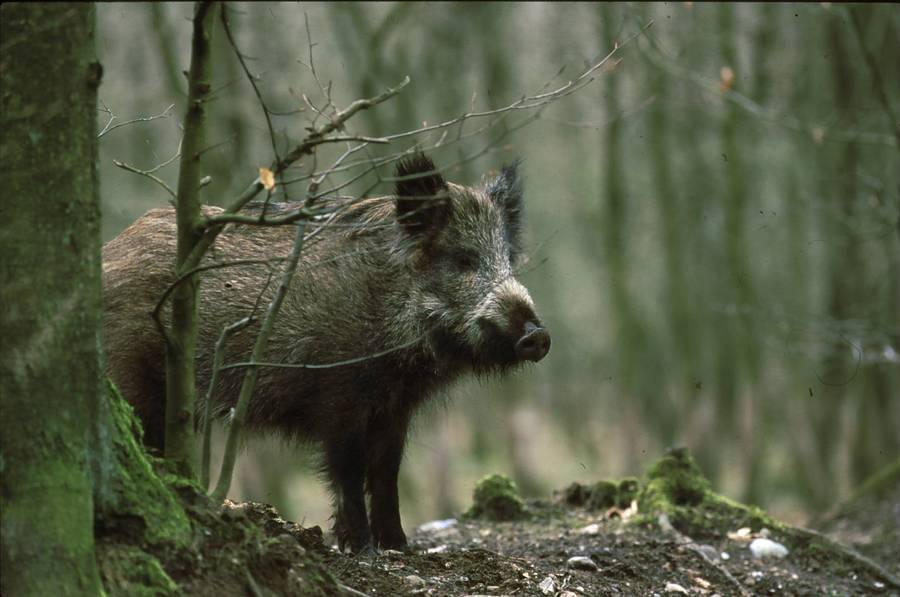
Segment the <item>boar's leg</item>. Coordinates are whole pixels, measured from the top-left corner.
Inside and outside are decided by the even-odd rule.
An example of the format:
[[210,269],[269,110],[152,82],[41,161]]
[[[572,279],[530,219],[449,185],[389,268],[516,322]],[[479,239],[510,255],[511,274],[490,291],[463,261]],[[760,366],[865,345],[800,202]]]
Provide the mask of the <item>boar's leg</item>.
[[331,483],[334,500],[334,516],[335,522],[333,530],[338,540],[338,545],[342,552],[348,545],[354,554],[372,546],[364,499],[365,454],[364,433],[356,431],[348,431],[343,437],[330,439],[325,446],[325,469]]
[[401,550],[406,547],[407,541],[402,528],[399,511],[398,486],[398,477],[409,421],[409,414],[388,411],[374,414],[369,422],[366,437],[367,465],[367,488],[370,495],[370,515],[372,533],[375,545],[380,548]]

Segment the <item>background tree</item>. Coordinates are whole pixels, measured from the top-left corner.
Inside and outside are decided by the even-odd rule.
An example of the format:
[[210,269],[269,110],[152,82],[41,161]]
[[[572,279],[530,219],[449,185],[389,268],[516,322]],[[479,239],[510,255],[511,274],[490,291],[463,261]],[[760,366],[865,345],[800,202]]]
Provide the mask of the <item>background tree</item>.
[[[95,561],[91,461],[91,431],[105,395],[100,358],[100,218],[97,168],[96,99],[102,72],[94,54],[94,9],[92,4],[7,3],[2,6],[2,142],[0,156],[4,184],[0,212],[2,224],[2,334],[4,338],[0,370],[2,397],[0,465],[2,484],[2,593],[8,595],[81,595],[102,593]],[[48,93],[47,80],[53,80],[53,91]]]

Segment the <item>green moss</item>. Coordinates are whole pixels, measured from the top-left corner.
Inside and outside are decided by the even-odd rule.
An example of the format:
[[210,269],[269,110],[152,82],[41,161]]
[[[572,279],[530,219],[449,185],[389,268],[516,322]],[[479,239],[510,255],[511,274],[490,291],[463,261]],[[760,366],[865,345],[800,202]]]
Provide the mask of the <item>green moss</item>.
[[119,545],[112,549],[98,550],[101,573],[104,585],[110,595],[126,595],[137,597],[175,596],[181,594],[176,584],[164,570],[158,559],[137,547]]
[[632,501],[636,500],[641,488],[640,481],[635,477],[626,477],[619,481],[617,488],[616,505],[620,508],[627,508],[631,505]]
[[763,527],[779,529],[784,526],[770,517],[758,508],[741,504],[713,492],[708,481],[685,448],[671,449],[649,469],[646,482],[639,491],[638,498],[640,516],[632,520],[638,524],[656,521],[659,514],[665,513],[676,528],[690,535],[717,535],[745,526],[758,530]]
[[506,521],[520,519],[526,517],[525,506],[513,481],[502,475],[494,474],[486,477],[477,483],[474,492],[472,507],[464,515],[468,517],[480,517],[498,521]]
[[123,399],[113,384],[108,382],[108,405],[114,431],[111,468],[107,481],[96,496],[98,526],[103,532],[114,535],[124,535],[136,540],[153,544],[184,545],[191,540],[191,525],[183,508],[173,490],[182,484],[166,474],[166,483],[155,472],[150,459],[139,442],[140,425],[135,418],[131,408]]
[[595,510],[605,510],[615,505],[617,501],[618,488],[615,482],[605,480],[601,480],[590,486],[588,497],[585,504],[588,509]]
[[668,451],[665,456],[655,463],[648,472],[648,481],[642,493],[642,501],[648,504],[686,506],[699,505],[710,490],[709,482],[703,475],[686,448],[676,448]]

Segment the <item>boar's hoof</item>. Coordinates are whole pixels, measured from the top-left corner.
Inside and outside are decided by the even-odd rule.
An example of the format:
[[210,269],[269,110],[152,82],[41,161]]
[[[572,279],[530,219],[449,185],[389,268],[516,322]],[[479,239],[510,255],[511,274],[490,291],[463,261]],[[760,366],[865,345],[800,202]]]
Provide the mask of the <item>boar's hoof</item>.
[[537,362],[544,358],[549,351],[551,343],[550,335],[545,329],[530,322],[526,322],[524,335],[518,340],[515,346],[515,350],[517,357],[521,360],[526,360]]
[[378,548],[400,551],[407,551],[408,548],[407,539],[401,528],[390,532],[380,532],[373,529],[374,542]]

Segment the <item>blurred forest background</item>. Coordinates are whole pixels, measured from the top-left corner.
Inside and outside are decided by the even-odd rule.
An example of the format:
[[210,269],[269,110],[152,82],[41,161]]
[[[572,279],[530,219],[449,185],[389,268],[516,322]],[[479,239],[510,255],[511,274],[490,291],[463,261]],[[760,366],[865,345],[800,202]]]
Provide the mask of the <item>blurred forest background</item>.
[[[310,115],[300,95],[322,99],[309,67],[308,18],[316,71],[339,107],[381,92],[409,75],[412,81],[399,97],[350,121],[352,132],[379,136],[449,119],[472,109],[497,108],[549,86],[557,87],[653,21],[653,27],[620,49],[593,84],[542,111],[539,118],[516,131],[515,121],[431,153],[450,180],[470,184],[515,158],[524,157],[529,261],[522,275],[553,335],[553,349],[546,360],[505,380],[466,383],[419,417],[401,475],[405,525],[454,514],[467,506],[475,479],[490,472],[509,473],[529,496],[545,496],[570,482],[637,474],[668,445],[687,444],[720,491],[796,522],[831,506],[865,477],[900,456],[900,76],[900,9],[897,5],[767,4],[685,4],[414,3],[233,4],[231,26],[270,107],[280,144],[301,138]],[[98,10],[98,51],[106,72],[99,96],[111,113],[99,114],[100,126],[167,112],[165,117],[108,130],[100,141],[105,241],[142,214],[169,201],[161,187],[112,165],[113,158],[147,170],[177,154],[189,56],[191,4],[100,4]],[[272,158],[272,145],[259,105],[217,24],[216,100],[211,103],[206,202],[221,205],[248,185]],[[242,455],[231,497],[274,503],[287,518],[326,526],[329,506],[311,454],[303,448],[256,437]],[[174,187],[178,169],[173,163],[155,173]],[[407,149],[414,141],[401,140],[371,155]]]

